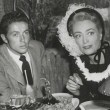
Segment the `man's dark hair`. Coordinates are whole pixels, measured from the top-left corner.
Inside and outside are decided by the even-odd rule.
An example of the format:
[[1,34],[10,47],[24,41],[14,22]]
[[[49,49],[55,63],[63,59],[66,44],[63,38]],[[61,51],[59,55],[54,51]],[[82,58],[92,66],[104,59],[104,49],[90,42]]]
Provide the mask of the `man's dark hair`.
[[16,22],[25,22],[29,24],[29,20],[25,14],[19,11],[15,11],[8,13],[4,15],[0,23],[0,34],[2,34],[6,35],[8,31],[8,27],[11,23]]

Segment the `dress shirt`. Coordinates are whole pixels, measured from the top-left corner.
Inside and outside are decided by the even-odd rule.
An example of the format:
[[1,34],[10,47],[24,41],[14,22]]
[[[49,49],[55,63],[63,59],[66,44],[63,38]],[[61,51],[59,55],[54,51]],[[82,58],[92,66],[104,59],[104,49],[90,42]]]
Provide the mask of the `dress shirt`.
[[[23,62],[19,60],[20,57],[21,56],[14,53],[7,47],[9,53],[12,58],[16,63],[19,67],[22,72],[22,64]],[[23,54],[26,58],[26,59],[29,63],[31,68],[31,66],[30,57],[27,51],[25,54]],[[32,67],[31,70],[32,72]]]

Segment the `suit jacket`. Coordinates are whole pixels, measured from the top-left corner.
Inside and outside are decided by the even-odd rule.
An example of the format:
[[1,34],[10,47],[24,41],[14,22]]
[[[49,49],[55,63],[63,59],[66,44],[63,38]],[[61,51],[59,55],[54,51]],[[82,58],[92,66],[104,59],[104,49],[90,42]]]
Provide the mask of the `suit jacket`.
[[[24,81],[23,75],[21,71],[18,66],[13,59],[12,59],[7,50],[6,44],[3,44],[0,48],[0,95],[1,93],[0,99],[1,101],[5,101],[9,100],[9,99],[13,93],[20,94],[26,94],[25,87],[26,87]],[[39,85],[40,81],[42,65],[42,59],[44,51],[44,47],[43,46],[40,42],[32,40],[31,40],[29,44],[29,47],[28,51],[29,53],[32,66],[32,67],[33,83],[34,81],[33,87],[36,97],[41,97],[42,95],[40,89],[40,83]]]

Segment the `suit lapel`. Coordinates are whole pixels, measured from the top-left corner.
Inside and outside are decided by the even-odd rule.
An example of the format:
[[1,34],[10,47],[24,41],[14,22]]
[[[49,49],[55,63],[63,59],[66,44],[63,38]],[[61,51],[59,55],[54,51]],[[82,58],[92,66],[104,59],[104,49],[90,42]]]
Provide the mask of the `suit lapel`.
[[8,74],[13,78],[23,85],[25,85],[23,75],[21,71],[16,63],[11,57],[8,52],[6,45],[3,45],[2,52],[2,53],[6,60],[6,62],[4,66],[5,66],[5,70],[7,73]]
[[[8,47],[4,44],[2,48],[1,49],[1,53],[6,60],[2,60],[6,63],[3,63],[6,65],[4,65],[6,68],[6,70],[5,70],[7,73],[8,74],[17,81],[23,85],[25,85],[25,84],[22,72],[21,71],[16,63],[11,57],[8,52],[7,48]],[[33,51],[33,48],[29,47],[28,51],[29,53],[31,63],[32,67],[32,72],[34,84],[33,86],[38,87],[39,85],[40,80],[40,76],[39,71],[40,73],[41,65],[40,67],[41,63],[39,61],[39,55],[38,57],[34,49]]]
[[38,87],[40,79],[39,80],[40,77],[38,73],[38,68],[39,70],[38,66],[39,67],[37,59],[37,56],[31,48],[30,48],[28,52],[29,52],[30,59],[31,61],[32,68],[32,72],[34,83],[35,88],[37,84],[37,88]]

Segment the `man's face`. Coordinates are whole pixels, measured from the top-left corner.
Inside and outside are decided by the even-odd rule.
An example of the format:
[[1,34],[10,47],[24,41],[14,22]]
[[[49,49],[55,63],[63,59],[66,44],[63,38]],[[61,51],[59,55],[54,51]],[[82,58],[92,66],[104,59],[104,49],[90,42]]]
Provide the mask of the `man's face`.
[[29,28],[27,23],[25,22],[14,22],[10,24],[8,28],[8,31],[6,36],[4,36],[5,40],[4,41],[7,45],[8,47],[13,53],[18,54],[23,54],[27,52],[30,39]]

